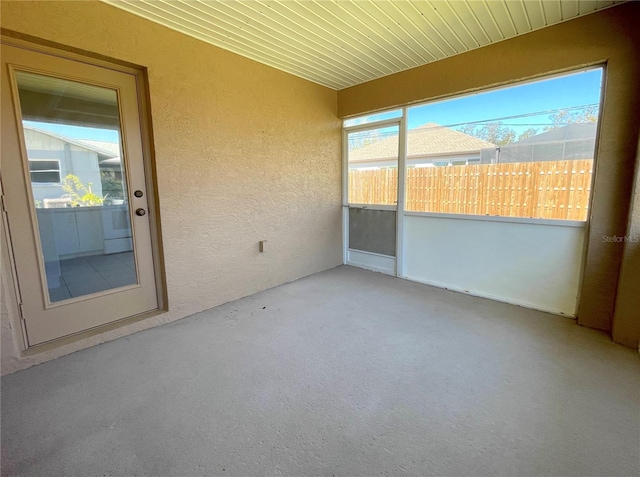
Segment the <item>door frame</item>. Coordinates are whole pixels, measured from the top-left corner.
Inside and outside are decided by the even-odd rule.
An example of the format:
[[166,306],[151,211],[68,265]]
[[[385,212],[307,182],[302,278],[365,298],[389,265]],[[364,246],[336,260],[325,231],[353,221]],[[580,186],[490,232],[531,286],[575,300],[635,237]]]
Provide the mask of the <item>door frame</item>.
[[153,136],[149,101],[147,72],[146,68],[62,45],[50,46],[51,42],[41,41],[32,37],[25,38],[3,29],[0,42],[4,45],[111,70],[133,76],[135,81],[140,130],[140,135],[147,202],[149,226],[156,293],[158,305],[156,309],[136,315],[126,317],[42,343],[29,346],[27,338],[25,322],[22,309],[23,302],[18,272],[14,258],[13,241],[20,238],[14,236],[6,209],[2,184],[2,176],[0,172],[0,192],[2,199],[1,230],[3,248],[0,259],[8,265],[2,267],[2,280],[6,282],[5,295],[5,302],[14,333],[14,339],[22,356],[27,356],[48,350],[116,328],[148,318],[168,311],[164,257],[161,236],[161,227],[154,151],[152,145]]
[[[350,264],[349,255],[349,209],[354,208],[365,208],[371,210],[392,210],[396,212],[396,254],[392,274],[389,267],[382,263],[378,265],[371,265],[372,269],[395,276],[404,277],[404,269],[403,259],[404,251],[404,233],[405,199],[406,193],[404,189],[405,175],[407,134],[406,127],[406,106],[399,117],[370,122],[365,124],[343,127],[342,134],[342,165],[343,169],[342,192],[342,209],[343,265]],[[384,205],[356,204],[350,204],[348,200],[349,167],[348,160],[349,149],[348,144],[349,133],[373,130],[394,126],[398,126],[398,185],[396,206]],[[370,252],[366,252],[379,262],[389,261],[386,255],[375,254]]]

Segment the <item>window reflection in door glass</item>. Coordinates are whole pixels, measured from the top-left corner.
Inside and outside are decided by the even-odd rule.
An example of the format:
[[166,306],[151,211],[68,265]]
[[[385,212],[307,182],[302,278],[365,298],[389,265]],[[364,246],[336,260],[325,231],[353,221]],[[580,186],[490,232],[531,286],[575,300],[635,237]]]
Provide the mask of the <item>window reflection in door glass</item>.
[[27,72],[17,71],[16,75],[22,118],[23,131],[27,153],[27,170],[38,226],[50,302],[56,302],[130,285],[137,283],[125,171],[121,143],[117,92],[111,89]]

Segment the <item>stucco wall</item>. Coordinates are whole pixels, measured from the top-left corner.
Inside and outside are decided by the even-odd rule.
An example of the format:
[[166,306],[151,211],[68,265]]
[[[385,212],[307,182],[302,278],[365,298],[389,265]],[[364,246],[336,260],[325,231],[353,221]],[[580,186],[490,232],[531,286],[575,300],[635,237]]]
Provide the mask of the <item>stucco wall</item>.
[[613,339],[617,342],[640,349],[640,143],[639,141],[636,168],[635,184],[627,232],[623,240],[624,245],[623,264],[621,271],[613,325]]
[[[637,27],[637,20],[640,16],[640,2],[630,2],[609,9],[430,64],[339,91],[338,96],[338,116],[346,117],[431,99],[439,98],[575,68],[607,62],[604,105],[601,120],[601,133],[598,146],[594,193],[591,215],[587,253],[579,302],[578,322],[586,326],[611,331],[623,244],[603,241],[602,236],[620,236],[626,234],[640,119],[640,89],[636,86],[640,75],[640,31]],[[631,306],[624,306],[617,315],[617,319],[637,320],[639,312]],[[633,287],[637,290],[638,266],[629,266],[635,277],[634,284],[621,289],[621,293],[633,293]],[[621,327],[614,339],[629,344],[629,336],[623,336]],[[633,260],[634,251],[629,247],[625,260]]]
[[[336,116],[336,92],[214,47],[99,2],[1,2],[2,28],[146,67],[148,74],[169,308],[168,313],[30,357],[19,359],[15,317],[2,306],[2,373],[6,373],[122,335],[174,320],[240,297],[341,264],[341,125]],[[258,253],[258,240],[268,240],[266,253]],[[13,325],[13,338],[7,338]]]

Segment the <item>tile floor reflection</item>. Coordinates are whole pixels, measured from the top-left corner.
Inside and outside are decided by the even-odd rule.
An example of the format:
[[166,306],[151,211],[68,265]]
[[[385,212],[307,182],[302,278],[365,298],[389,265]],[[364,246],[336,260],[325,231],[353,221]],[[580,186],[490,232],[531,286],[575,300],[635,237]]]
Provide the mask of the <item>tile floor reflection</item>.
[[60,261],[60,286],[56,288],[49,288],[50,302],[55,302],[133,284],[137,282],[133,252],[127,252],[105,255],[96,255],[74,258]]

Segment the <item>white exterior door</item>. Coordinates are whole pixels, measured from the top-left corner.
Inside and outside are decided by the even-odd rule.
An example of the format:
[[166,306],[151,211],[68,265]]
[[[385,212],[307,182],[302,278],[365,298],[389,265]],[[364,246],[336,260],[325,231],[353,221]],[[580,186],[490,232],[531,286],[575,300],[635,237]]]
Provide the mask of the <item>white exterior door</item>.
[[3,43],[2,48],[2,180],[5,210],[13,256],[16,285],[27,346],[32,346],[156,309],[158,305],[146,184],[136,75],[109,68]]

